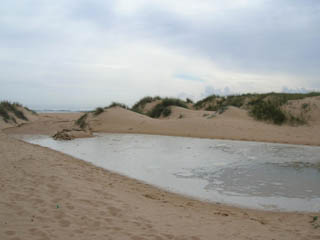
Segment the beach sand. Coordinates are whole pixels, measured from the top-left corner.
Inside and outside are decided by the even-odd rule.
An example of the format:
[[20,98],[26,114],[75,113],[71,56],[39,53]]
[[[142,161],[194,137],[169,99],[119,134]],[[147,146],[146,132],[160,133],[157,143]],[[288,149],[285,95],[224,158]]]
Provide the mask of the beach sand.
[[[311,222],[316,213],[300,213],[274,212],[246,209],[219,204],[207,203],[164,191],[149,185],[94,166],[90,164],[50,149],[30,144],[14,138],[9,134],[53,134],[60,129],[72,127],[74,122],[81,114],[42,114],[31,123],[25,123],[19,127],[4,129],[0,134],[0,239],[22,240],[27,239],[130,239],[134,240],[145,239],[253,239],[320,239],[320,227],[316,228]],[[203,131],[204,127],[193,125],[200,117],[192,116],[179,119],[162,119],[156,120],[121,109],[111,109],[99,116],[103,121],[90,120],[93,130],[104,132],[130,132],[205,137],[212,137],[231,138],[237,134],[249,131],[248,135],[237,137],[240,139],[290,142],[290,139],[301,134],[301,138],[294,138],[293,143],[319,145],[319,130],[315,129],[306,130],[315,126],[305,126],[300,130],[293,131],[291,126],[279,127],[254,121],[254,126],[244,115],[234,127],[234,116],[228,118],[228,114],[242,114],[234,111],[227,112],[223,121],[216,117],[214,134]],[[222,125],[226,129],[233,126],[228,134],[223,132]],[[265,129],[253,129],[262,123]],[[273,138],[270,130],[280,133]],[[259,133],[267,134],[261,137]],[[163,126],[166,121],[167,129]],[[210,121],[205,117],[203,121]]]

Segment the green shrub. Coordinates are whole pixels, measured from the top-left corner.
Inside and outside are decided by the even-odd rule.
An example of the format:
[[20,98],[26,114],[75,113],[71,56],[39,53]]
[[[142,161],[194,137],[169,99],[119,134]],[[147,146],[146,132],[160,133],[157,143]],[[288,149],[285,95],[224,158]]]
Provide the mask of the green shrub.
[[280,125],[284,123],[287,119],[286,115],[285,114],[281,109],[279,104],[271,102],[272,101],[265,101],[261,100],[256,102],[255,102],[251,110],[250,109],[250,114],[256,119],[258,120],[271,121],[272,123]]
[[120,107],[125,109],[129,109],[130,108],[126,105],[118,102],[113,102],[108,106],[104,108],[107,109],[115,107]]
[[13,113],[16,117],[23,120],[28,121],[27,117],[26,117],[22,111],[17,108],[19,107],[23,107],[21,104],[17,103],[11,103],[8,101],[3,101],[1,102],[0,103],[0,114],[5,122],[8,122],[10,120],[14,121],[16,124],[16,119],[15,119],[12,117],[10,117],[9,112]]
[[154,118],[158,118],[162,115],[165,116],[165,117],[170,115],[171,113],[170,105],[171,106],[177,106],[185,108],[189,108],[188,107],[186,104],[186,103],[179,99],[173,98],[166,98],[162,100],[161,103],[157,104],[148,114],[150,117]]
[[211,102],[217,98],[219,98],[219,96],[217,95],[211,95],[195,103],[194,106],[197,109],[199,109],[203,107],[209,102]]
[[10,119],[10,117],[8,113],[7,109],[5,109],[1,104],[0,106],[0,115],[5,122],[8,122]]
[[240,108],[241,107],[245,104],[245,99],[248,97],[250,97],[250,94],[244,94],[242,95],[232,95],[228,96],[224,99],[223,100],[223,105],[228,106],[232,106]]
[[100,114],[104,112],[104,109],[102,107],[98,107],[94,110],[93,114],[94,116],[98,116]]
[[[294,116],[289,113],[284,112],[281,108],[284,104],[288,103],[288,101],[293,100],[298,100],[303,99],[309,97],[320,96],[320,93],[314,92],[304,94],[300,93],[277,93],[271,92],[273,93],[260,94],[252,95],[252,97],[248,104],[251,108],[250,113],[253,117],[259,120],[263,120],[270,121],[276,124],[282,124],[286,122],[293,124],[297,124],[299,125],[307,123],[306,119],[302,116],[298,117]],[[301,108],[306,111],[308,110],[309,104],[305,103],[307,104],[303,104]]]
[[218,106],[216,105],[210,105],[204,109],[207,111],[217,111],[218,110]]
[[172,112],[170,108],[168,107],[164,109],[162,113],[163,116],[166,117],[170,115],[171,115]]
[[186,102],[192,104],[193,104],[193,100],[189,99],[191,98],[186,98]]
[[307,123],[306,119],[301,115],[300,117],[292,116],[294,115],[289,114],[288,121],[290,124],[297,125],[303,125]]
[[161,100],[161,97],[158,96],[154,97],[147,96],[141,99],[137,102],[135,103],[131,109],[131,110],[135,112],[142,113],[142,109],[144,108],[147,103],[150,103],[157,100]]

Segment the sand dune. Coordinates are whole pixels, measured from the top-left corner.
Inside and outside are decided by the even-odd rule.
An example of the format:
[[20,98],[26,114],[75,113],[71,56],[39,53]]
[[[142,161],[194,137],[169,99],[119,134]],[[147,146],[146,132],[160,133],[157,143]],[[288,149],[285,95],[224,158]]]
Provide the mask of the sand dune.
[[[91,131],[96,132],[131,133],[153,134],[179,136],[241,140],[298,144],[313,145],[320,145],[320,124],[317,111],[312,112],[310,124],[297,126],[284,125],[280,126],[263,122],[257,121],[250,117],[246,110],[241,109],[234,107],[229,107],[223,114],[219,114],[209,111],[198,110],[198,111],[176,107],[172,107],[172,114],[167,118],[154,119],[147,116],[118,107],[107,109],[102,113],[97,116],[90,114],[87,120],[88,125]],[[6,133],[25,134],[47,134],[52,135],[61,130],[66,129],[79,128],[73,123],[80,117],[81,113],[70,113],[68,114],[41,114],[35,121],[26,123],[16,128],[12,128],[4,130]]]
[[246,110],[233,107],[229,107],[227,111],[222,114],[218,114],[210,111],[198,111],[186,109],[178,107],[172,107],[172,114],[167,118],[154,119],[119,107],[109,109],[97,116],[90,115],[87,121],[92,132],[108,132],[153,134],[210,138],[259,141],[285,143],[315,145],[320,145],[320,126],[319,121],[315,121],[308,125],[296,126],[285,125],[280,126],[257,121],[250,117]]
[[19,107],[21,106],[17,107],[16,108],[21,111],[28,120],[24,120],[16,117],[12,112],[8,112],[9,116],[14,119],[15,119],[16,122],[14,122],[11,120],[10,119],[7,123],[1,116],[0,119],[0,130],[3,129],[11,127],[16,127],[25,123],[30,122],[36,121],[39,118],[38,115],[34,114],[30,111],[27,110],[23,107]]

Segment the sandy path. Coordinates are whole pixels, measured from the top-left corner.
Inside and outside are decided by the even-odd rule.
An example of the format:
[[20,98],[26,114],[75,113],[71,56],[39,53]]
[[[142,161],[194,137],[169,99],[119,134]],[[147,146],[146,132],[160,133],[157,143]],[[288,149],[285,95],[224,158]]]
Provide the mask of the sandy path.
[[0,133],[0,240],[47,239],[155,239],[261,239],[320,239],[320,228],[315,229],[310,222],[314,214],[286,213],[277,213],[242,209],[215,204],[210,204],[192,200],[178,195],[166,192],[134,180],[104,170],[82,161],[52,150],[22,142]]

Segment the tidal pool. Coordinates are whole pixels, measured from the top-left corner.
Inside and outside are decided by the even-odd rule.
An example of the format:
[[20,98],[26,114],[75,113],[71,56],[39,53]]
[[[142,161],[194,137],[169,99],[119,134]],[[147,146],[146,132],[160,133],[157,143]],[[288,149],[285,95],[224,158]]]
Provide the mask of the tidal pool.
[[205,201],[225,203],[238,206],[268,210],[320,212],[320,147],[237,141],[204,139],[149,135],[131,134],[96,134],[94,138],[85,138],[68,141],[55,141],[51,137],[40,135],[26,135],[18,137],[25,141],[54,149],[94,164],[98,166],[151,184],[170,191],[179,193]]

